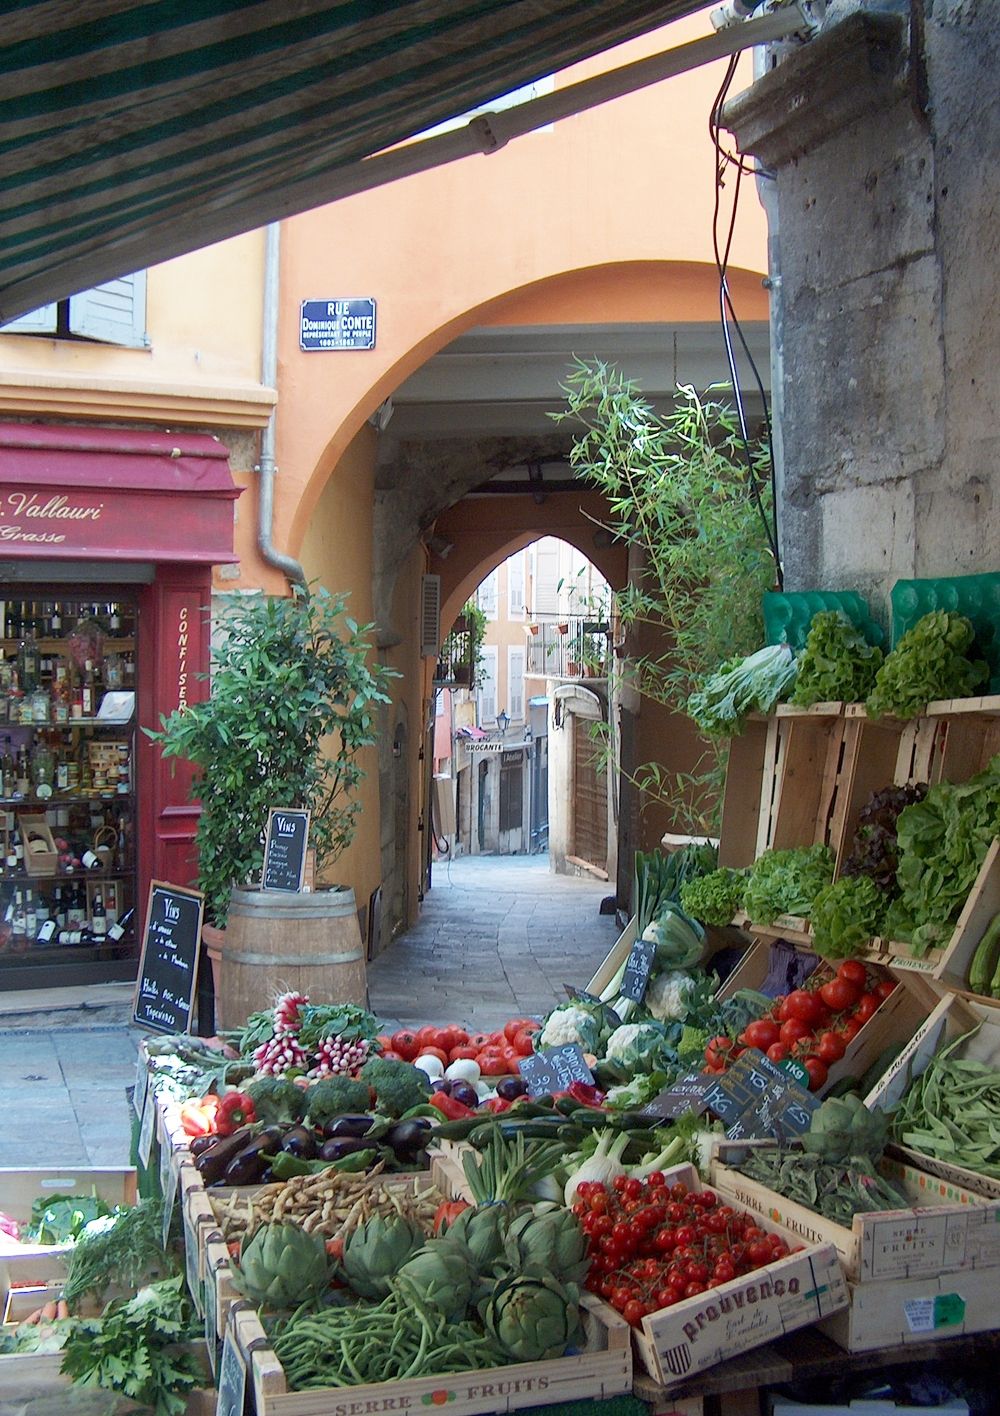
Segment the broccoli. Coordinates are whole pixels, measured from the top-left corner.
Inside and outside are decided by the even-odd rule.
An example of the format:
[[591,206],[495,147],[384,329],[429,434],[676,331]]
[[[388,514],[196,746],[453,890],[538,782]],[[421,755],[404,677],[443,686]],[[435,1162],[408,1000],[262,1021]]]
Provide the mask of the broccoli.
[[334,1117],[349,1113],[361,1114],[366,1113],[370,1105],[370,1090],[367,1083],[342,1074],[320,1079],[306,1092],[307,1113],[309,1120],[314,1126],[321,1127]]
[[380,1057],[375,1057],[366,1062],[359,1072],[360,1079],[375,1091],[377,1109],[384,1114],[394,1117],[399,1117],[412,1107],[425,1102],[430,1093],[430,1084],[426,1075],[419,1069],[406,1062]]
[[296,1124],[302,1120],[306,1109],[306,1099],[304,1091],[293,1082],[281,1076],[266,1075],[249,1082],[242,1090],[253,1100],[257,1120],[269,1125]]

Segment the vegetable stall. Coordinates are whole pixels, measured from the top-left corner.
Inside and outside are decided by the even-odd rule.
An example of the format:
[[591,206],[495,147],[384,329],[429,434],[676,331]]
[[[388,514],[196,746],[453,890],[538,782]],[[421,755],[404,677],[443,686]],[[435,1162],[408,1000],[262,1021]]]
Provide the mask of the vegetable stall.
[[448,1022],[388,1032],[366,1008],[288,991],[220,1037],[156,1036],[144,1042],[135,1093],[135,1184],[79,1178],[64,1196],[29,1171],[0,1202],[0,1260],[5,1284],[0,1383],[26,1373],[99,1391],[169,1416],[219,1409],[277,1416],[389,1411],[448,1404],[458,1416],[640,1395],[658,1411],[700,1412],[729,1386],[749,1412],[757,1389],[813,1371],[843,1375],[875,1353],[885,1365],[961,1352],[1000,1328],[993,1297],[1000,1249],[1000,698],[971,698],[983,679],[959,616],[934,612],[884,657],[838,614],[817,614],[805,648],[726,667],[693,704],[707,732],[742,730],[733,739],[719,841],[637,856],[633,918],[596,974],[545,1016],[512,1019],[488,1035]]

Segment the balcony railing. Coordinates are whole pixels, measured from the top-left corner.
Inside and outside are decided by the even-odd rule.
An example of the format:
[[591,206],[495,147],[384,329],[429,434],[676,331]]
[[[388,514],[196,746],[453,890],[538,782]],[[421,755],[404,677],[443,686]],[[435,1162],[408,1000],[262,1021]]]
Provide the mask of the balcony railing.
[[563,621],[541,621],[529,626],[526,674],[545,677],[606,676],[611,651],[611,625],[606,621],[578,619]]

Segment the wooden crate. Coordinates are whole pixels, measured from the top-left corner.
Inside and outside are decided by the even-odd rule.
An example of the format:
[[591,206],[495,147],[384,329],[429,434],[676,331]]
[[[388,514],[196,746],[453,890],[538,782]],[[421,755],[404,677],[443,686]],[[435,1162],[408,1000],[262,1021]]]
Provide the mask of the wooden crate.
[[[88,1196],[95,1192],[110,1207],[135,1204],[137,1185],[136,1171],[130,1167],[100,1168],[70,1166],[57,1169],[0,1168],[0,1210],[24,1225],[28,1223],[33,1203],[43,1196],[74,1195]],[[22,1258],[37,1254],[49,1256],[69,1251],[70,1245],[42,1245],[22,1243],[0,1232],[0,1258]]]
[[915,1167],[886,1158],[879,1169],[911,1202],[911,1208],[855,1214],[851,1228],[834,1222],[741,1173],[735,1167],[745,1159],[749,1146],[736,1142],[722,1142],[716,1150],[712,1171],[712,1184],[730,1202],[767,1217],[808,1244],[834,1244],[848,1278],[857,1284],[1000,1266],[1000,1201],[990,1201],[964,1188],[945,1184]]
[[[921,1075],[935,1053],[952,1040],[978,1027],[978,1031],[965,1044],[961,1056],[1000,1068],[1000,1010],[976,1001],[949,993],[942,998],[899,1056],[886,1070],[882,1077],[865,1099],[866,1105],[890,1109],[902,1098],[911,1079]],[[907,1147],[894,1145],[891,1149],[900,1159],[953,1185],[992,1199],[1000,1199],[1000,1178],[988,1177],[968,1168],[940,1161]]]
[[769,733],[769,721],[761,716],[753,716],[744,723],[742,732],[731,739],[726,774],[718,857],[719,866],[739,869],[751,865],[756,855],[762,808],[764,769]]
[[818,1329],[847,1351],[854,1353],[943,1340],[979,1332],[996,1330],[1000,1325],[1000,1310],[996,1304],[997,1275],[994,1269],[982,1268],[954,1273],[850,1285],[850,1306],[818,1323]]
[[[587,992],[599,997],[609,985],[625,962],[635,941],[636,920],[633,916],[585,988]],[[748,949],[751,940],[741,930],[728,926],[721,927],[704,926],[705,941],[701,964],[706,967],[717,952],[739,945]]]
[[500,1368],[343,1388],[321,1388],[289,1393],[282,1366],[275,1356],[256,1314],[250,1310],[237,1310],[232,1317],[237,1342],[246,1359],[256,1416],[328,1416],[332,1413],[363,1413],[368,1416],[446,1405],[451,1416],[467,1416],[588,1399],[602,1399],[631,1392],[632,1374],[629,1327],[612,1309],[589,1294],[582,1301],[586,1345],[580,1353],[546,1361],[514,1364]]
[[[927,1015],[927,1006],[922,997],[904,984],[900,983],[848,1045],[843,1058],[829,1068],[827,1082],[821,1092],[827,1090],[845,1077],[858,1077],[870,1068],[891,1044],[908,1042]],[[718,991],[717,998],[726,999],[742,988],[758,989],[767,976],[770,939],[757,939],[751,949]],[[826,967],[834,977],[835,966],[821,963],[818,972]]]
[[[685,1381],[696,1373],[800,1327],[810,1325],[848,1304],[847,1285],[833,1244],[812,1245],[749,1274],[646,1316],[633,1334],[637,1356],[652,1377],[667,1388]],[[671,1183],[679,1181],[694,1190],[704,1188],[692,1166],[678,1166],[667,1172]],[[760,1216],[761,1227],[782,1234],[792,1244],[799,1244],[798,1238],[767,1217]]]

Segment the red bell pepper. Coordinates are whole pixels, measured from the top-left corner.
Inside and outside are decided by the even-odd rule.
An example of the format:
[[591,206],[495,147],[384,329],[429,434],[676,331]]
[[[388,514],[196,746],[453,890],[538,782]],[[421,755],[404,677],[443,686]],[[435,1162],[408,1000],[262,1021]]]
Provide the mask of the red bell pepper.
[[511,1102],[507,1101],[500,1097],[493,1097],[486,1101],[480,1106],[479,1110],[487,1111],[496,1114],[501,1114],[511,1109]]
[[429,1097],[429,1104],[437,1108],[447,1119],[452,1120],[464,1119],[474,1114],[473,1109],[460,1102],[440,1090]]
[[215,1125],[216,1132],[221,1137],[229,1136],[244,1126],[255,1122],[257,1118],[252,1098],[240,1091],[233,1091],[225,1094],[219,1102]]

